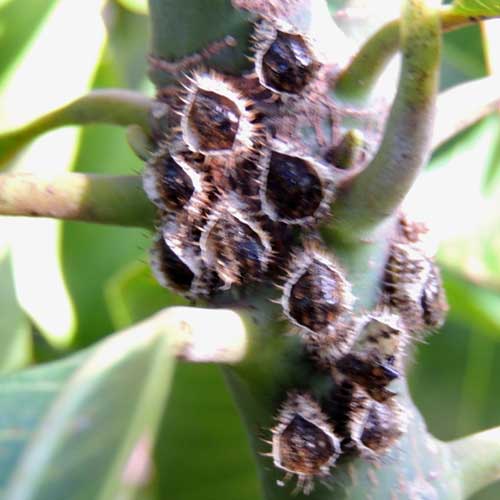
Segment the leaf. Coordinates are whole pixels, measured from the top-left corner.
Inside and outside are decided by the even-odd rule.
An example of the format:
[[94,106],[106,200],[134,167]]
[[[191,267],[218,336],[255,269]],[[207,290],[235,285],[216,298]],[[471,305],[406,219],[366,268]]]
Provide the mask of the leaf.
[[29,8],[26,8],[26,2],[22,0],[12,0],[5,5],[0,5],[0,60],[2,63],[0,66],[0,87],[3,79],[34,33],[38,26],[42,23],[54,4],[56,0],[34,0],[30,1]]
[[[0,373],[8,372],[27,364],[31,356],[31,345],[30,326],[26,317],[20,307],[15,296],[9,253],[2,254],[1,242],[0,245],[0,347]],[[5,221],[4,224],[9,222]]]
[[[181,364],[177,368],[168,408],[162,421],[155,451],[155,462],[158,473],[155,480],[156,500],[193,500],[218,498],[223,499],[254,500],[260,498],[255,467],[242,423],[230,398],[220,370],[217,366]],[[113,278],[107,286],[107,297],[113,319],[119,323],[136,321],[150,314],[167,302],[181,300],[155,283],[147,266],[138,264],[127,267]]]
[[188,305],[188,301],[170,291],[163,288],[156,282],[148,266],[142,262],[133,262],[127,265],[108,281],[105,290],[105,294],[113,322],[116,327],[123,328],[167,306],[180,305]]
[[124,7],[135,13],[142,14],[148,14],[148,4],[147,0],[117,0],[117,3],[121,4]]
[[144,15],[139,15],[141,4],[147,8],[146,1],[128,0],[121,0],[120,5],[109,3],[108,7],[110,14],[108,50],[107,58],[110,58],[121,79],[124,88],[139,88],[144,81],[148,69],[147,62],[149,31],[149,18]]
[[452,3],[454,10],[460,13],[464,13],[469,16],[493,16],[500,15],[500,0],[456,0]]
[[118,493],[126,495],[119,498],[126,498],[147,479],[149,455],[163,407],[168,393],[173,365],[171,355],[170,335],[139,326],[112,336],[93,347],[63,360],[28,370],[0,379],[0,497],[4,500],[78,500],[118,498]]
[[[84,92],[95,69],[96,59],[100,53],[105,36],[99,11],[100,0],[75,3],[71,0],[59,0],[47,19],[29,51],[17,67],[1,97],[6,111],[6,121],[14,122],[27,120],[66,100]],[[74,334],[75,320],[71,301],[61,272],[59,247],[62,226],[56,221],[20,220],[12,238],[12,250],[14,274],[19,301],[23,308],[52,345],[59,347],[67,346]],[[33,144],[20,159],[15,167],[27,171],[35,169],[40,172],[53,173],[67,170],[72,161],[77,140],[76,131],[67,129],[53,132]],[[36,240],[36,258],[34,258],[33,244]],[[36,92],[34,92],[34,75],[36,75]],[[50,282],[51,293],[47,294],[47,287]]]

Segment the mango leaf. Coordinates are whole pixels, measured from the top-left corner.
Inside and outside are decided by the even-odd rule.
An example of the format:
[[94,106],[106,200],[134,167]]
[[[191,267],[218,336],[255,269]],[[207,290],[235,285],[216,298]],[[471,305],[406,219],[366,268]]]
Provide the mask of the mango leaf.
[[[151,487],[155,492],[155,500],[193,500],[218,498],[223,499],[254,500],[261,498],[255,467],[242,423],[230,398],[219,367],[211,365],[182,364],[177,367],[169,404],[162,421],[155,451],[156,478]],[[122,325],[124,321],[136,321],[149,315],[167,302],[177,303],[181,300],[155,283],[148,267],[144,264],[136,264],[125,268],[111,280],[107,287],[107,296],[112,318]]]
[[0,66],[0,86],[5,75],[10,69],[12,64],[20,54],[46,16],[50,11],[56,0],[31,0],[27,9],[25,0],[12,0],[0,6],[0,60],[2,63]]
[[148,4],[147,0],[116,0],[118,4],[120,4],[124,7],[135,13],[140,14],[148,14]]
[[112,336],[89,349],[62,360],[2,378],[0,383],[0,497],[4,500],[45,500],[129,498],[147,479],[152,472],[150,455],[160,417],[168,394],[173,366],[170,336],[154,329],[138,326]]
[[453,7],[457,12],[464,13],[469,16],[494,16],[500,14],[500,0],[455,0],[453,3]]
[[[92,77],[105,37],[99,12],[100,0],[74,4],[71,0],[59,0],[41,28],[34,43],[9,79],[1,97],[6,114],[6,122],[12,125],[18,120],[22,122],[39,114],[86,91],[88,79]],[[71,341],[75,330],[75,315],[61,269],[60,254],[61,224],[56,221],[30,220],[18,220],[11,239],[12,257],[17,294],[21,305],[52,346],[67,347]],[[79,141],[75,130],[59,130],[47,135],[36,142],[19,158],[16,168],[28,171],[35,170],[46,173],[54,173],[68,170],[74,155],[74,149]],[[30,247],[35,238],[37,242],[36,259]],[[46,283],[51,283],[51,294],[46,294]],[[37,75],[36,92],[33,86],[33,74]],[[53,79],[54,72],[60,72],[61,78]],[[66,36],[69,31],[74,35],[70,42]],[[63,72],[59,71],[62,60],[65,60]],[[72,57],[67,58],[68,50]],[[34,274],[38,279],[33,281]]]
[[0,343],[1,347],[0,352],[0,373],[7,372],[27,364],[30,359],[31,344],[30,327],[29,322],[19,305],[15,296],[14,285],[13,281],[9,255],[6,251],[2,257],[1,252],[1,243],[0,245]]

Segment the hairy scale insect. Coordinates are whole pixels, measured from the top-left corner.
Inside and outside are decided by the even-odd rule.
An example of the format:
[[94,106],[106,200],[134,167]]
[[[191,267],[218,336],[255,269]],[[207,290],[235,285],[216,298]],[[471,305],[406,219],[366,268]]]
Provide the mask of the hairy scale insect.
[[261,85],[278,94],[289,95],[300,95],[314,79],[321,65],[317,60],[311,45],[306,37],[289,26],[285,26],[283,22],[279,23],[280,27],[276,27],[268,21],[262,20],[256,24],[254,36],[255,69]]
[[308,394],[292,392],[288,394],[276,417],[277,423],[275,427],[271,429],[273,435],[272,440],[272,452],[266,455],[272,456],[275,466],[287,472],[286,478],[297,475],[297,491],[303,490],[305,494],[310,493],[314,486],[314,478],[328,476],[330,468],[334,465],[341,452],[339,440],[327,418],[316,401]]
[[271,145],[269,154],[264,157],[260,189],[260,195],[263,211],[270,219],[290,224],[306,225],[313,226],[329,214],[331,204],[334,197],[334,181],[329,168],[316,159],[292,151],[286,146],[276,141]]
[[203,231],[200,242],[202,256],[207,267],[214,269],[227,288],[234,284],[241,284],[261,280],[267,271],[272,255],[272,250],[269,236],[261,227],[258,222],[251,220],[243,215],[239,210],[225,200],[220,202],[212,212]]
[[236,154],[253,149],[254,140],[258,137],[257,127],[253,124],[254,115],[250,110],[251,102],[240,93],[237,88],[221,75],[214,72],[207,73],[194,73],[190,79],[190,83],[187,87],[186,94],[183,98],[184,105],[181,111],[181,127],[183,138],[190,150],[208,155],[215,154]]
[[198,166],[203,160],[202,155],[194,155],[186,151],[178,151],[168,143],[161,143],[156,151],[149,160],[143,173],[143,187],[150,201],[162,210],[179,211],[188,203],[194,193],[202,190],[200,175],[192,165]]
[[383,287],[383,301],[394,307],[405,321],[407,327],[412,333],[419,334],[428,330],[439,328],[444,323],[448,307],[439,270],[433,259],[426,254],[419,244],[394,241],[391,246],[389,256],[386,264]]
[[155,238],[150,253],[150,260],[152,272],[159,283],[163,286],[188,296],[198,271],[195,260],[189,260],[178,254],[165,240],[161,232],[155,235]]
[[357,452],[359,448],[359,441],[369,408],[371,403],[371,399],[366,391],[360,386],[340,373],[338,372],[333,374],[333,379],[335,384],[325,402],[325,408],[326,412],[335,425],[336,433],[342,438],[342,450],[346,453]]
[[389,451],[406,431],[407,425],[407,416],[403,407],[394,398],[382,403],[375,401],[371,402],[358,442],[360,446],[365,449],[365,453],[369,458],[371,453],[377,458]]
[[334,365],[334,369],[365,389],[373,400],[381,402],[386,401],[394,396],[393,392],[386,388],[393,381],[401,377],[404,368],[403,360],[408,342],[408,334],[405,326],[396,313],[385,308],[381,308],[357,320],[356,345],[350,352],[338,360]]
[[329,417],[334,423],[337,434],[342,438],[342,448],[344,452],[358,454],[367,459],[375,459],[387,452],[406,431],[407,423],[406,413],[401,405],[393,398],[380,402],[371,398],[365,388],[353,381],[350,377],[337,373],[334,377],[335,385],[325,403],[325,409]]
[[285,314],[295,325],[311,334],[315,335],[332,330],[345,313],[350,311],[354,300],[349,285],[339,265],[330,257],[316,248],[316,244],[307,242],[304,250],[291,260],[289,276],[284,286],[281,302]]

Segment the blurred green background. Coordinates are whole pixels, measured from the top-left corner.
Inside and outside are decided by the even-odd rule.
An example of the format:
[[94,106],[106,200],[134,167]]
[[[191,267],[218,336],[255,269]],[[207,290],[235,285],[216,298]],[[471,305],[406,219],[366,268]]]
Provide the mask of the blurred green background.
[[[414,398],[425,416],[431,431],[444,441],[500,423],[500,195],[500,117],[492,115],[439,149],[414,191],[412,208],[428,218],[441,241],[439,255],[451,309],[445,328],[418,347],[409,373]],[[146,266],[150,234],[140,230],[78,223],[38,220],[16,220],[0,217],[0,372],[7,373],[31,363],[41,363],[89,345],[112,332],[181,299],[157,286]],[[148,33],[145,1],[133,0],[0,0],[0,131],[19,125],[93,88],[122,87],[154,94],[145,76]],[[189,500],[208,498],[251,500],[259,497],[255,469],[236,410],[227,392],[221,372],[214,366],[177,366],[169,409],[164,416],[157,445],[155,482],[139,498]],[[109,126],[93,126],[81,131],[68,129],[53,132],[36,141],[15,163],[15,169],[55,172],[70,169],[81,172],[139,173],[142,165],[127,146],[123,131]],[[442,70],[442,89],[500,70],[495,31],[472,27],[445,35]],[[500,498],[498,485],[474,497],[483,500]]]

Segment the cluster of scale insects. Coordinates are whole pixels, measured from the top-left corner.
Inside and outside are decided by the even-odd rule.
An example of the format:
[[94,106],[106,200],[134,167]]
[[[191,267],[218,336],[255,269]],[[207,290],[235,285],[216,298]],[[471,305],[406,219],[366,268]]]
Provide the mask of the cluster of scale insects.
[[423,228],[400,217],[381,284],[379,304],[370,312],[354,313],[354,297],[344,270],[324,246],[317,228],[330,216],[330,207],[346,174],[342,160],[349,132],[337,138],[307,140],[300,127],[314,128],[319,118],[331,112],[322,81],[327,68],[315,52],[314,41],[283,21],[262,19],[255,25],[253,71],[238,78],[200,69],[184,76],[177,86],[159,90],[158,100],[166,109],[155,152],[147,163],[144,175],[144,189],[158,209],[158,227],[151,254],[152,270],[160,283],[192,299],[212,300],[227,293],[240,297],[263,284],[277,284],[282,289],[281,308],[319,371],[328,372],[333,382],[331,392],[320,400],[308,392],[291,390],[284,396],[272,433],[270,454],[276,467],[298,477],[298,489],[310,493],[315,477],[325,478],[341,454],[356,454],[369,459],[380,457],[394,445],[405,430],[406,416],[388,385],[402,376],[404,357],[412,340],[442,324],[446,307],[438,269],[423,248]]

